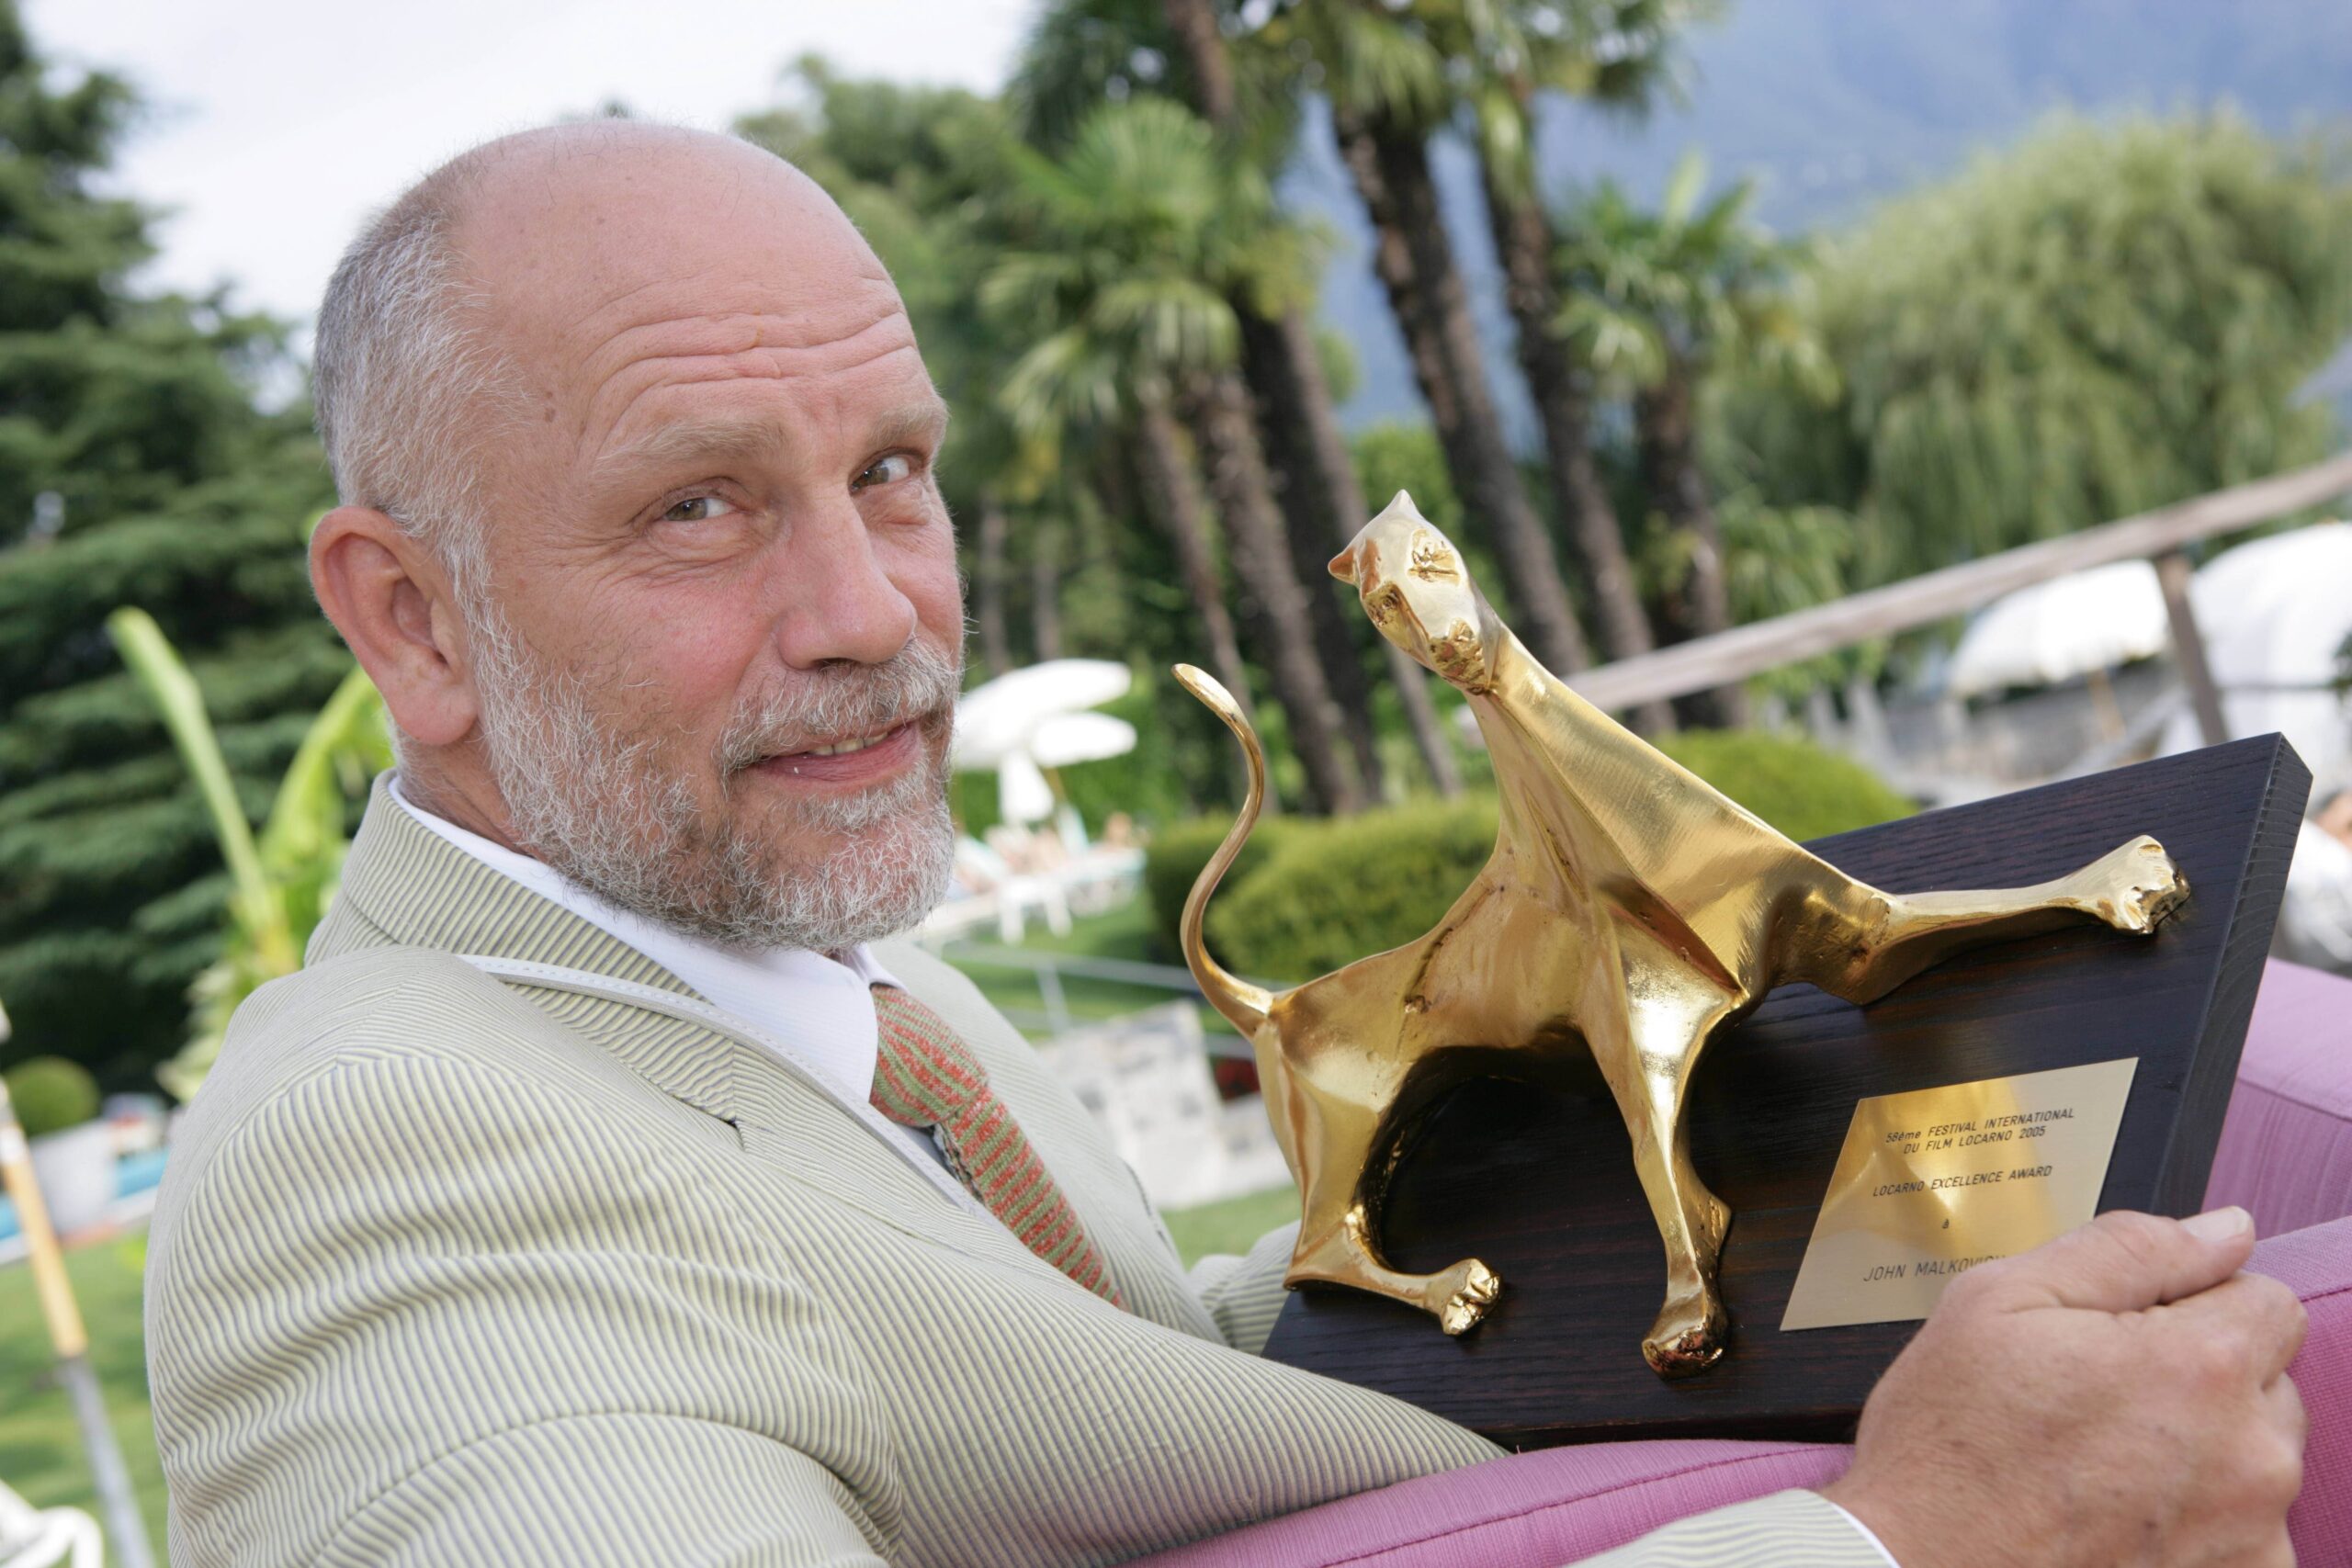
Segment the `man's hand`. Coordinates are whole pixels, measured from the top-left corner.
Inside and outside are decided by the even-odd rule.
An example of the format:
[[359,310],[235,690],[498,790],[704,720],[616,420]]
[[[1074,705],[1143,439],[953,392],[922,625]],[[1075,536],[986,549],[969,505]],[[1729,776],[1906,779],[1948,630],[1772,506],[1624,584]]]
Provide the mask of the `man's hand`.
[[2287,1286],[2238,1270],[2253,1251],[2254,1227],[2244,1210],[2225,1209],[2184,1223],[2118,1211],[2030,1253],[1975,1268],[1952,1283],[1931,1318],[1875,1388],[1861,1416],[1852,1469],[1824,1493],[1870,1526],[1904,1568],[2086,1568],[2292,1565],[2284,1517],[2301,1485],[2305,1413],[2286,1369],[2304,1337],[2304,1310]]

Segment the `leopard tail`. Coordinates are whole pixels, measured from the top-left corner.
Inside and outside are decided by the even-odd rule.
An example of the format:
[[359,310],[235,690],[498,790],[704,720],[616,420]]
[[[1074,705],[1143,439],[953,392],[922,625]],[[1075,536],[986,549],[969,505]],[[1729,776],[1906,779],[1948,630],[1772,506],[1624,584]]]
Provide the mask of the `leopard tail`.
[[1207,950],[1204,937],[1204,910],[1215,889],[1240,851],[1262,811],[1266,781],[1265,760],[1260,738],[1228,691],[1207,672],[1186,663],[1174,666],[1175,677],[1234,732],[1245,751],[1249,778],[1247,796],[1234,824],[1196,880],[1182,912],[1179,936],[1185,959],[1205,997],[1247,1039],[1253,1039],[1267,1017],[1272,999],[1269,992],[1228,972]]

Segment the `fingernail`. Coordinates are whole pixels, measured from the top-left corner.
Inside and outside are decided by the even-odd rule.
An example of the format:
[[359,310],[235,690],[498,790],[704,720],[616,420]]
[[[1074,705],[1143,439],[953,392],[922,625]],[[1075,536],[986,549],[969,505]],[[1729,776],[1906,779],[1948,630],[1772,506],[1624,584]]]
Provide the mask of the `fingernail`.
[[2182,1222],[2187,1231],[2200,1240],[2215,1243],[2233,1239],[2253,1230],[2251,1214],[2242,1207],[2233,1205],[2199,1214]]

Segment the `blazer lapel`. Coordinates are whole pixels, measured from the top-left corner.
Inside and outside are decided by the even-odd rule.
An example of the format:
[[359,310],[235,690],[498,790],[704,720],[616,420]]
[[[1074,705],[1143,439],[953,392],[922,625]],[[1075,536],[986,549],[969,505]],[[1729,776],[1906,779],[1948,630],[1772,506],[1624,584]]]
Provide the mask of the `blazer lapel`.
[[[668,1095],[736,1127],[746,1149],[897,1228],[993,1255],[1009,1232],[967,1214],[870,1134],[833,1097],[801,1082],[760,1048],[722,1030],[628,1001],[518,983],[542,1012],[594,1043]],[[667,968],[581,917],[509,878],[420,824],[389,792],[388,778],[379,778],[345,864],[340,889],[309,944],[308,961],[317,963],[359,948],[399,945],[544,964],[653,988],[707,1005],[707,1001]]]

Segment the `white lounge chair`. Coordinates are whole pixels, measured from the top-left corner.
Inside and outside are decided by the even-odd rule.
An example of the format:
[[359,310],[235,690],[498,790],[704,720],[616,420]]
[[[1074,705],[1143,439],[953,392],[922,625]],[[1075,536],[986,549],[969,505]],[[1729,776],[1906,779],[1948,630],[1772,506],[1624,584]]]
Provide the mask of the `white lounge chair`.
[[12,1489],[0,1483],[0,1568],[51,1568],[62,1563],[70,1568],[102,1568],[104,1558],[103,1540],[98,1525],[89,1514],[74,1507],[35,1508]]

